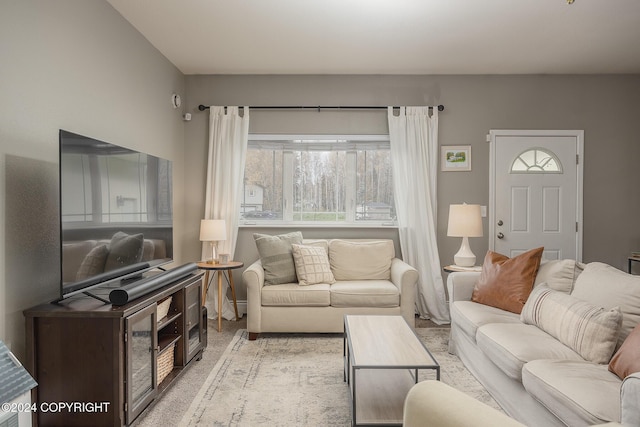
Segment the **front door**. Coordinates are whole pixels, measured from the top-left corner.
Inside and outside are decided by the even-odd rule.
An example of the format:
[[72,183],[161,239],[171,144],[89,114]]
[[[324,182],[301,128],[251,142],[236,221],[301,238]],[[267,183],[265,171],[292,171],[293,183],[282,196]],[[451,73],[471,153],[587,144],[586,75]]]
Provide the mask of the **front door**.
[[544,259],[562,259],[567,258],[581,260],[582,252],[582,169],[583,131],[533,131],[491,130],[490,135],[491,148],[490,163],[491,173],[489,231],[489,249],[511,257],[533,248],[544,246]]

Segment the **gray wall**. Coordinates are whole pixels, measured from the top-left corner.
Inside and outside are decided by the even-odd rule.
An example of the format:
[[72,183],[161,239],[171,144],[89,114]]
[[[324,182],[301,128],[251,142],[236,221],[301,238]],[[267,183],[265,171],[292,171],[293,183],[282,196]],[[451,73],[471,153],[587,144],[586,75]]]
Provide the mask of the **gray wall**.
[[176,238],[174,255],[180,260],[184,219],[183,199],[184,173],[183,151],[184,125],[180,111],[172,108],[170,98],[173,92],[184,94],[184,76],[138,33],[106,1],[62,0],[3,1],[0,5],[0,169],[0,220],[3,230],[0,242],[0,339],[9,345],[19,357],[24,358],[24,309],[57,298],[59,294],[58,132],[60,128],[151,153],[174,161]]
[[[444,104],[446,108],[439,120],[439,144],[444,145],[472,145],[472,172],[440,172],[438,178],[438,240],[441,263],[450,264],[461,240],[445,236],[449,204],[463,202],[487,205],[489,200],[489,146],[485,136],[492,129],[580,129],[585,131],[584,188],[584,262],[601,261],[626,270],[626,257],[630,251],[640,249],[640,229],[637,225],[637,214],[640,210],[640,192],[636,189],[640,171],[640,147],[637,122],[640,112],[640,75],[568,76],[541,75],[503,76],[333,76],[266,75],[245,76],[222,75],[218,76],[186,76],[188,98],[185,109],[193,114],[193,119],[185,128],[186,160],[189,165],[186,179],[191,189],[186,196],[188,228],[193,241],[197,241],[197,224],[204,211],[203,200],[208,121],[208,112],[198,112],[197,104],[214,105],[425,105]],[[251,111],[250,131],[256,133],[388,133],[386,112],[293,112]],[[249,263],[258,257],[250,234],[257,230],[244,228],[240,233],[236,257]],[[472,248],[481,260],[488,247],[488,239],[484,237],[470,239]],[[345,229],[313,230],[314,237],[325,234],[331,237],[343,235]],[[370,237],[371,229],[348,229],[351,237]],[[197,243],[185,250],[189,257],[199,258],[201,246]],[[398,236],[388,229],[382,234]],[[485,237],[488,233],[488,224],[485,218]],[[238,293],[241,300],[245,292],[241,288]],[[310,235],[312,231],[303,229],[303,235]],[[265,230],[275,233],[288,229]]]

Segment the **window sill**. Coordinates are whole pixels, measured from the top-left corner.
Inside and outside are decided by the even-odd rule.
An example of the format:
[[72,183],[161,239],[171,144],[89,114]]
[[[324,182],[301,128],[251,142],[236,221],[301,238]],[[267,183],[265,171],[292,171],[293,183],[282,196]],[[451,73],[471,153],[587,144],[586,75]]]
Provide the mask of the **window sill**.
[[325,222],[319,223],[297,222],[284,222],[250,221],[239,224],[239,228],[297,228],[301,229],[318,228],[388,228],[393,229],[398,227],[396,222],[391,222],[351,223],[345,223]]

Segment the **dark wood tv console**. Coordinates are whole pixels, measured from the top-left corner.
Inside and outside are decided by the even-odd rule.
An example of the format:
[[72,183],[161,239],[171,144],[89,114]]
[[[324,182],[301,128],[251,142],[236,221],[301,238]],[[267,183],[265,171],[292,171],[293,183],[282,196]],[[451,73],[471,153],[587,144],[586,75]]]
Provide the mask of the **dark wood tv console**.
[[[34,412],[33,421],[35,426],[130,426],[142,412],[167,389],[194,360],[199,360],[206,345],[206,321],[203,317],[202,296],[202,273],[198,272],[176,281],[122,306],[114,306],[86,296],[75,296],[57,303],[44,304],[24,311],[26,321],[27,369],[39,384],[33,391]],[[167,315],[158,320],[158,306],[169,297],[171,301]],[[158,373],[167,377],[158,382]]]

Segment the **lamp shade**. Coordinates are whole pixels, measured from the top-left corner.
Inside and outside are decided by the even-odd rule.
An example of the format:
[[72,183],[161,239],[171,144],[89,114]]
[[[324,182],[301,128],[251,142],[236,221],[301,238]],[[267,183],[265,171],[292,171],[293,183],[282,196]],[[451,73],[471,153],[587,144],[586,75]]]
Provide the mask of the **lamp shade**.
[[200,225],[200,241],[223,241],[227,239],[226,232],[226,224],[225,220],[203,219]]
[[481,205],[459,204],[450,205],[447,235],[453,237],[483,237],[483,231],[481,211]]

